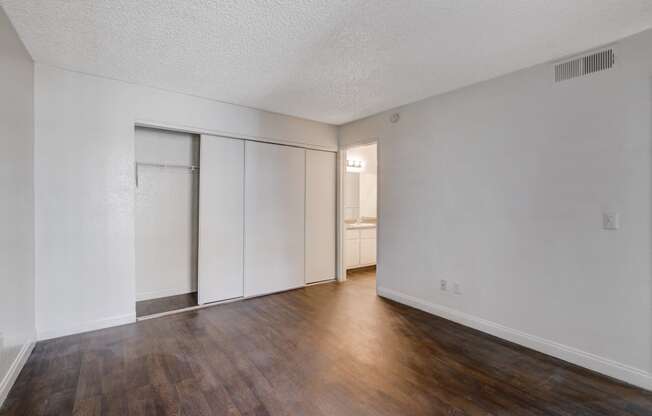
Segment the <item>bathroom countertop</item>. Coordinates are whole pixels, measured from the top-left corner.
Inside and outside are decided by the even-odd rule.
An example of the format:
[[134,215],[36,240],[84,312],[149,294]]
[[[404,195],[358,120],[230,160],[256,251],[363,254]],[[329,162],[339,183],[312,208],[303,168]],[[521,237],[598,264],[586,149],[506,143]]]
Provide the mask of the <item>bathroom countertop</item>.
[[346,224],[346,229],[363,229],[376,228],[377,224],[375,223],[349,223],[351,224]]

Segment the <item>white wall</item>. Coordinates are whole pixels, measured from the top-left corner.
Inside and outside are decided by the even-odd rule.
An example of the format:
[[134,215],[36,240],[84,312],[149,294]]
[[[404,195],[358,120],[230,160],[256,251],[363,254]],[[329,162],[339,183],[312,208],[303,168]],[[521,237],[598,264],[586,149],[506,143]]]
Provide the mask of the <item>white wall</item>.
[[[618,42],[616,69],[554,85],[552,65],[546,64],[410,105],[341,127],[340,145],[349,145],[379,139],[379,232],[378,293],[651,389],[651,375],[651,191],[651,133],[650,78],[652,74],[652,30]],[[621,230],[602,231],[602,212],[615,211],[621,214]],[[462,295],[439,291],[440,279],[461,283]],[[389,114],[399,110],[402,119],[396,124],[389,123]]]
[[336,128],[328,125],[241,107],[68,71],[36,63],[35,72],[36,137],[35,148],[37,327],[40,339],[133,321],[135,296],[134,213],[134,122],[139,121],[185,127],[189,130],[247,138],[266,139],[333,150],[337,148]]
[[28,354],[30,346],[35,337],[34,316],[34,219],[33,196],[33,142],[34,138],[33,87],[33,62],[17,36],[4,12],[0,7],[0,87],[0,370],[0,407],[3,401]]
[[360,216],[363,220],[364,218],[373,219],[377,218],[377,173],[364,172],[359,174],[359,179],[360,183],[359,187],[360,193]]
[[200,148],[200,142],[199,135],[188,133],[151,128],[140,127],[136,127],[135,132],[135,158],[137,162],[142,163],[178,165],[199,165],[200,156],[199,152]]

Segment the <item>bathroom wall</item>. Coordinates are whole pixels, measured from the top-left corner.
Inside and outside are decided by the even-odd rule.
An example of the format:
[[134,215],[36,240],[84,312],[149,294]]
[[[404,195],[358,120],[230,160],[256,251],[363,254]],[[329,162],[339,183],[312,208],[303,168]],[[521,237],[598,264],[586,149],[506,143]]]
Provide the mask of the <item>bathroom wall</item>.
[[[373,144],[359,147],[355,147],[347,150],[347,160],[361,160],[365,166],[356,172],[347,172],[345,178],[345,185],[351,187],[352,191],[357,190],[357,201],[356,210],[349,211],[354,218],[367,219],[375,219],[377,215],[377,144]],[[345,210],[345,217],[349,220],[349,216]]]

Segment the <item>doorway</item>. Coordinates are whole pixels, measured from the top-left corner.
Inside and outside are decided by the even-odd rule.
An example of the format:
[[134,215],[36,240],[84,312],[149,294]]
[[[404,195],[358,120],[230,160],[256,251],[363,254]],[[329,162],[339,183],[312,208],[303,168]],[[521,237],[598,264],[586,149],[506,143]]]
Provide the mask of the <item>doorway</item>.
[[135,128],[136,209],[135,239],[136,267],[136,318],[169,312],[197,305],[198,204],[199,184],[199,135],[140,127]]
[[377,179],[378,175],[377,162],[377,142],[348,148],[342,153],[342,181],[340,226],[341,234],[341,274],[347,278],[357,278],[362,276],[367,279],[375,275],[377,260],[377,229],[378,225],[377,202]]

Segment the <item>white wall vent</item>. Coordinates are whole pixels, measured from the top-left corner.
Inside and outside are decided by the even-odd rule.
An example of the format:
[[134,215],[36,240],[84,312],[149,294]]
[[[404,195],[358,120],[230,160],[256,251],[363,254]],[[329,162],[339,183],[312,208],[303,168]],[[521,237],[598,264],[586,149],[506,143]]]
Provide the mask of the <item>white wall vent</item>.
[[615,56],[613,48],[608,48],[597,52],[575,58],[571,60],[555,64],[555,82],[559,82],[612,68],[615,63]]

